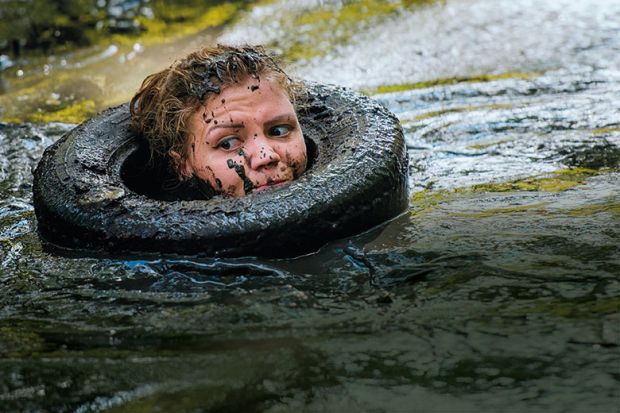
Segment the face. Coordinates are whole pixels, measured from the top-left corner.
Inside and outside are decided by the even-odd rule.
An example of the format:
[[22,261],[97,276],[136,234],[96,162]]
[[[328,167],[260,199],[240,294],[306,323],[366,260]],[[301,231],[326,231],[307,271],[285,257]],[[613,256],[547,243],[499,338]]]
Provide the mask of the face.
[[220,94],[212,96],[190,119],[190,131],[186,149],[187,157],[181,165],[181,172],[187,176],[194,175],[209,183],[219,193],[229,196],[240,197],[252,192],[261,191],[294,180],[305,171],[307,160],[305,142],[295,111],[285,91],[275,82],[262,76],[258,79],[251,78],[224,88]]

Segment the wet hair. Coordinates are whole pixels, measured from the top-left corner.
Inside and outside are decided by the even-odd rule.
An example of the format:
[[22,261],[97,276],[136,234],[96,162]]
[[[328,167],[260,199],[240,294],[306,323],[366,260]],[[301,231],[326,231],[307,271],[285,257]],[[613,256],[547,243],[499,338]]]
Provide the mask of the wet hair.
[[177,171],[179,166],[170,156],[170,151],[176,151],[183,159],[187,157],[187,139],[189,135],[190,117],[213,96],[218,94],[226,87],[243,81],[250,77],[257,79],[261,77],[274,81],[282,87],[295,107],[305,93],[304,85],[289,78],[272,55],[268,53],[260,46],[237,46],[218,45],[200,49],[173,63],[170,67],[146,77],[141,86],[130,102],[131,129],[147,140],[152,158],[167,159]]

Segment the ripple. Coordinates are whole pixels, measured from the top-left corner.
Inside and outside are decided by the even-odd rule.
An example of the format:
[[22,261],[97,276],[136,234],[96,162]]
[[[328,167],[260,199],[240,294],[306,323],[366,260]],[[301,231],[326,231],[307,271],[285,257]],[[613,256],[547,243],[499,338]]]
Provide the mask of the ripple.
[[[473,2],[449,1],[407,9],[351,26],[349,41],[328,46],[326,55],[309,58],[297,66],[298,74],[369,90],[386,83],[401,91],[373,96],[397,114],[403,126],[410,154],[412,198],[407,212],[364,233],[332,242],[313,254],[278,261],[250,257],[228,260],[172,256],[148,256],[126,259],[63,257],[43,251],[36,233],[30,198],[31,171],[44,149],[71,126],[0,125],[0,357],[0,399],[12,410],[32,409],[56,411],[147,410],[155,405],[174,412],[204,409],[272,411],[408,410],[413,404],[424,410],[518,411],[607,411],[616,407],[619,334],[620,258],[620,174],[618,160],[620,141],[620,75],[618,71],[620,2],[521,1]],[[285,7],[289,2],[261,4],[229,30],[238,34],[259,27],[268,40],[279,34],[298,39],[279,19],[317,9],[325,2],[304,1]],[[343,2],[326,2],[331,11]]]

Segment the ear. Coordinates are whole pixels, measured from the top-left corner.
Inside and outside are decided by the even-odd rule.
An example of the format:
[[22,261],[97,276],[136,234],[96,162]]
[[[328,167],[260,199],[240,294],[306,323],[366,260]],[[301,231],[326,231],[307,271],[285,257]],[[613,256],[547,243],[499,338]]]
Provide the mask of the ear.
[[172,164],[180,179],[185,179],[190,178],[193,174],[193,170],[188,159],[187,159],[176,151],[169,149],[168,153],[172,162]]

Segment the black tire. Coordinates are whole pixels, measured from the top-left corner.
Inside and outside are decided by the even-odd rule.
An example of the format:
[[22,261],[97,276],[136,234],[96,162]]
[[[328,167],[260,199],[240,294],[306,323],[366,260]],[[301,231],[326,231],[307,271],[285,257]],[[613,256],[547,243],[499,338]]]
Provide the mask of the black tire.
[[309,99],[299,117],[305,137],[316,144],[312,166],[301,178],[282,188],[235,198],[216,197],[210,200],[175,201],[169,202],[155,199],[128,186],[122,175],[124,163],[144,149],[144,144],[128,130],[129,120],[128,106],[124,105],[107,110],[77,127],[46,150],[34,173],[33,197],[39,232],[44,240],[63,247],[137,252],[142,251],[220,256],[260,255],[265,256],[289,256],[312,251],[328,241],[361,232],[401,213],[407,207],[407,159],[402,130],[396,117],[377,102],[345,88],[308,83]]

